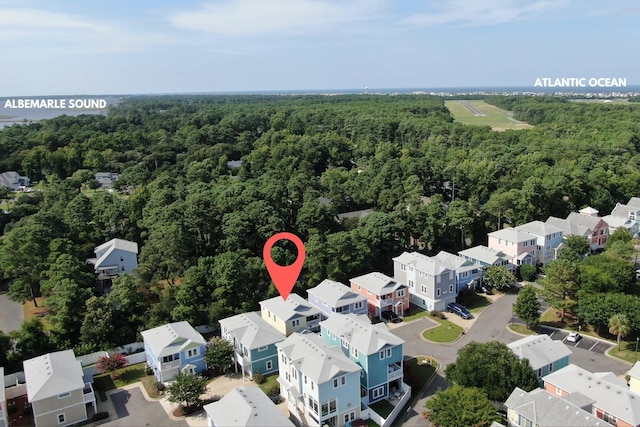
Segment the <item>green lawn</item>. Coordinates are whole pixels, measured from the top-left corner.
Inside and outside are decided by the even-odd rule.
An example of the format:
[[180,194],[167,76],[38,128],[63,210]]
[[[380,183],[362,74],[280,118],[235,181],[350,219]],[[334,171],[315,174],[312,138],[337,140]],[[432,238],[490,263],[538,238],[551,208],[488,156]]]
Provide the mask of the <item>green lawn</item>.
[[[106,401],[106,392],[117,388],[143,380],[143,378],[147,376],[145,372],[146,362],[142,362],[134,365],[130,365],[117,371],[120,376],[116,379],[112,379],[109,373],[102,374],[94,376],[94,387],[96,391],[98,391],[101,401]],[[152,383],[155,384],[155,377],[149,375],[152,379]]]
[[405,313],[403,319],[404,322],[408,322],[419,318],[424,317],[429,315],[429,312],[426,311],[415,307],[411,307],[409,310],[405,311]]
[[443,320],[438,318],[430,317],[441,325],[427,330],[422,334],[424,338],[431,341],[436,342],[444,343],[445,342],[452,342],[459,338],[463,332],[463,328],[453,323],[448,320]]
[[481,312],[486,307],[493,302],[484,296],[476,294],[472,297],[464,304],[471,313],[477,314]]
[[385,399],[382,400],[377,402],[369,406],[373,409],[373,410],[383,418],[387,418],[395,408],[395,406],[390,403]]
[[470,125],[491,126],[492,130],[500,131],[508,129],[522,129],[531,128],[532,126],[526,123],[513,119],[513,113],[499,108],[479,100],[471,100],[465,101],[485,114],[485,116],[475,116],[463,105],[461,100],[453,100],[449,101],[445,101],[445,106],[450,110],[456,121],[465,124]]
[[508,324],[508,328],[517,333],[524,335],[531,335],[535,333],[536,332],[526,327],[526,325],[512,323],[514,324]]
[[626,341],[622,340],[621,343],[620,350],[618,350],[617,344],[611,349],[609,353],[610,355],[621,359],[631,363],[635,363],[638,359],[636,359],[636,351],[635,353],[636,345],[636,341]]
[[269,394],[270,390],[273,390],[276,386],[279,387],[279,383],[277,382],[278,374],[273,374],[265,377],[266,381],[264,383],[260,384],[259,385],[259,386],[265,394]]

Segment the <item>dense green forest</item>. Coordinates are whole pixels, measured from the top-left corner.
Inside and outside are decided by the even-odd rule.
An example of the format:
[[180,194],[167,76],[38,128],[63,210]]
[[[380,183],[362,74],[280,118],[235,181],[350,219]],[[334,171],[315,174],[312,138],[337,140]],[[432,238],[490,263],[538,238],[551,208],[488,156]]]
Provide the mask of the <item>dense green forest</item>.
[[[341,96],[188,96],[127,98],[107,115],[68,116],[0,129],[0,171],[15,170],[38,182],[37,191],[16,195],[0,194],[2,232],[0,247],[0,274],[10,285],[9,295],[20,302],[42,294],[51,331],[47,345],[87,352],[134,340],[140,330],[173,320],[216,324],[221,317],[258,308],[258,301],[276,294],[261,260],[263,243],[276,232],[291,231],[304,238],[307,256],[297,291],[301,293],[328,277],[348,284],[348,278],[374,270],[392,273],[392,257],[425,243],[428,254],[486,243],[486,234],[505,221],[514,225],[554,215],[562,217],[589,204],[607,215],[616,203],[640,194],[640,104],[575,103],[553,97],[488,97],[486,101],[516,113],[515,118],[536,125],[532,129],[502,132],[455,123],[441,98],[426,96],[345,95]],[[136,241],[140,247],[138,275],[117,280],[108,296],[94,295],[95,280],[85,264],[95,246],[115,237]],[[95,189],[94,172],[119,172],[115,193]],[[336,214],[370,207],[375,212],[361,220],[336,221]],[[285,264],[295,259],[295,252],[285,245],[274,249],[277,262]],[[20,330],[15,337],[33,336],[42,331]],[[242,160],[240,169],[228,168],[227,161]],[[26,343],[20,355],[31,356]]]

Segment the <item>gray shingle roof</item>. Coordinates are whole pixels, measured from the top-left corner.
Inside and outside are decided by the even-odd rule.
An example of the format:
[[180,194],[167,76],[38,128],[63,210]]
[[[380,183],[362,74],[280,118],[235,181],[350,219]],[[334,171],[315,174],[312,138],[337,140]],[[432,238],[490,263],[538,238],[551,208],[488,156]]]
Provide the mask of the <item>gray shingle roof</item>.
[[562,229],[558,227],[551,224],[536,220],[531,222],[520,225],[514,228],[527,232],[536,236],[544,236],[556,233],[562,232]]
[[222,427],[293,427],[294,425],[264,393],[259,387],[251,387],[241,386],[230,391],[218,401],[205,405],[204,408],[208,416],[215,426]]
[[482,245],[479,245],[474,247],[458,252],[460,256],[466,256],[470,258],[487,264],[492,265],[498,261],[507,261],[510,259],[503,252],[497,251]]
[[640,379],[640,362],[636,362],[629,371],[628,374],[632,377]]
[[305,334],[295,333],[276,345],[297,368],[314,382],[319,385],[339,376],[354,372],[360,372],[361,368],[357,364],[346,357],[338,347],[334,346],[329,346],[320,336],[313,334]]
[[246,348],[250,350],[270,345],[282,341],[285,337],[261,318],[259,314],[255,312],[248,312],[226,318],[219,321],[222,327],[230,331],[241,344]]
[[574,427],[607,426],[609,424],[586,411],[540,388],[534,390],[528,393],[521,389],[516,387],[509,397],[505,402],[505,406],[515,411],[532,422],[534,426],[555,427]]
[[366,297],[353,291],[347,286],[341,283],[327,279],[324,279],[320,284],[313,288],[307,290],[308,294],[312,295],[325,302],[332,307],[340,307],[349,304],[366,301]]
[[525,231],[517,228],[504,228],[487,234],[489,236],[501,239],[506,241],[518,243],[536,239],[536,236]]
[[297,294],[291,293],[285,302],[280,295],[279,296],[266,300],[260,302],[261,308],[265,308],[275,315],[280,319],[285,321],[300,317],[303,317],[320,314],[320,310]]
[[399,256],[393,259],[393,260],[406,265],[411,265],[418,270],[426,273],[432,276],[437,276],[442,274],[451,269],[438,259],[434,257],[430,257],[417,252],[404,252]]
[[29,402],[37,401],[68,392],[84,388],[83,372],[81,362],[76,360],[73,350],[65,350],[46,354],[30,359],[23,362],[27,392]]
[[189,348],[193,348],[206,344],[206,340],[186,321],[170,323],[147,330],[141,332],[144,342],[148,344],[151,349],[156,356],[161,357],[172,354],[178,353]]
[[346,339],[349,344],[360,352],[369,355],[374,354],[386,347],[391,346],[404,345],[404,341],[395,335],[388,331],[387,327],[383,322],[375,325],[368,323],[368,317],[365,322],[361,317],[350,314],[344,315],[337,313],[319,324],[339,337]]
[[434,258],[438,260],[446,267],[458,273],[468,271],[479,268],[478,264],[472,262],[460,256],[446,252],[447,251],[440,251]]
[[382,295],[396,291],[396,290],[406,288],[406,286],[396,281],[392,278],[382,273],[377,272],[373,272],[351,279],[350,281],[366,289],[376,295]]
[[544,377],[542,381],[553,385],[569,393],[579,392],[595,401],[594,405],[621,420],[634,425],[640,425],[640,395],[631,391],[622,383],[611,378],[612,373],[592,373],[575,365],[571,364]]
[[552,225],[561,229],[564,236],[574,235],[584,237],[588,237],[592,233],[592,229],[586,226],[581,225],[575,222],[569,221],[564,219],[551,216],[547,219],[546,223]]
[[567,216],[566,220],[577,225],[588,228],[591,230],[594,230],[602,219],[601,217],[595,217],[587,215],[574,212],[572,212]]
[[572,354],[571,350],[564,344],[561,341],[553,340],[546,334],[540,335],[531,335],[511,343],[507,346],[521,359],[527,358],[534,370],[541,368]]

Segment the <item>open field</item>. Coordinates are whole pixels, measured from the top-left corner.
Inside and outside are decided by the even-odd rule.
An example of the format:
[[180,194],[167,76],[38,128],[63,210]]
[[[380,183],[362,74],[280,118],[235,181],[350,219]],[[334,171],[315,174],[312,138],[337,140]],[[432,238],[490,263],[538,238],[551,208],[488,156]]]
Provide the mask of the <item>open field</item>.
[[450,110],[456,121],[468,125],[491,126],[492,130],[501,131],[509,129],[522,129],[531,128],[532,126],[526,123],[513,119],[513,113],[499,108],[478,100],[453,100],[449,101],[445,101],[445,106]]

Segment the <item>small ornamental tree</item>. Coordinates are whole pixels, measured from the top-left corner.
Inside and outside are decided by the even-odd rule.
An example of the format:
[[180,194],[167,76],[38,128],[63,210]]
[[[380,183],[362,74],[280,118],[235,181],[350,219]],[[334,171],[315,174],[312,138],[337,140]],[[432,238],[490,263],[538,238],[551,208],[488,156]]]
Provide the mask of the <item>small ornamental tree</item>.
[[514,308],[514,310],[518,317],[526,322],[528,329],[530,326],[534,326],[539,322],[540,314],[539,316],[540,304],[537,298],[536,292],[533,286],[527,285],[522,288],[519,293]]
[[206,390],[206,378],[199,375],[184,373],[179,373],[174,376],[173,380],[167,388],[166,392],[168,396],[168,400],[173,403],[178,403],[187,409],[192,408],[201,402],[200,397]]
[[535,266],[528,264],[524,264],[519,267],[519,273],[522,280],[531,282],[536,280],[537,273],[537,269]]
[[100,372],[104,373],[109,372],[112,379],[116,379],[118,377],[116,373],[117,370],[127,366],[129,362],[126,356],[123,353],[117,352],[110,355],[100,357],[97,363],[97,367]]
[[439,389],[436,393],[434,397],[427,401],[425,405],[432,425],[451,427],[469,427],[467,426],[488,427],[495,421],[499,421],[499,418],[494,407],[483,390],[475,387],[464,387],[456,384],[443,391]]
[[208,368],[215,374],[220,374],[226,370],[231,365],[233,354],[233,346],[226,340],[220,337],[213,337],[209,342],[208,346],[205,352],[205,360]]
[[484,282],[490,286],[499,290],[507,290],[511,288],[515,283],[516,279],[512,272],[504,266],[489,266],[484,269],[483,278]]

